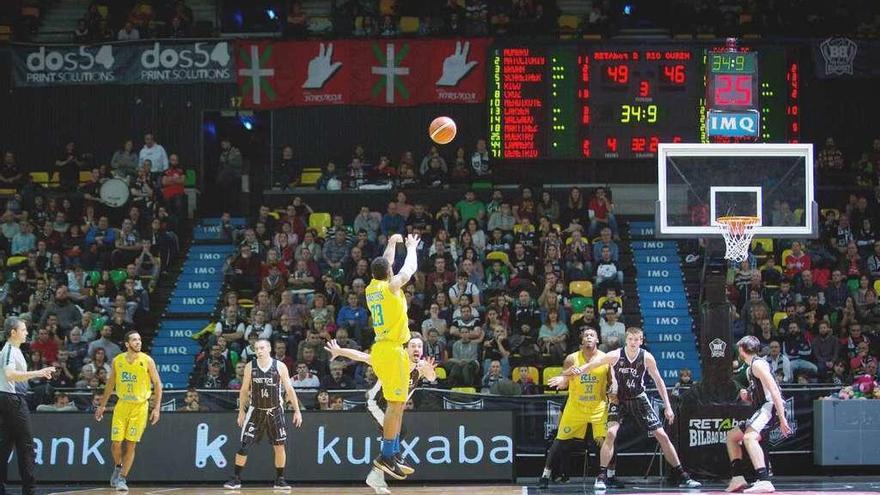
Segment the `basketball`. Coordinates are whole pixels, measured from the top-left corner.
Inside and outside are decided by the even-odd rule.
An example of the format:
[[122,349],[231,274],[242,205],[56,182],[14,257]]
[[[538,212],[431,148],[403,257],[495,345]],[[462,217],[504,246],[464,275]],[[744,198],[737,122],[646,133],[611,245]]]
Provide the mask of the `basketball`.
[[435,142],[442,145],[450,143],[455,138],[457,131],[456,123],[450,118],[445,116],[441,116],[432,121],[429,127],[429,137]]

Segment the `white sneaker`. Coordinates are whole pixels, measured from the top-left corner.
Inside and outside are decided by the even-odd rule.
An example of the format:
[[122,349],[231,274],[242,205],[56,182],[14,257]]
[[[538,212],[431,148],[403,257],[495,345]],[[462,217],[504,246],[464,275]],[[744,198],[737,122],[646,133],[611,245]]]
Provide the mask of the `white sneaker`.
[[736,476],[731,479],[729,484],[725,491],[729,493],[738,492],[743,490],[749,486],[748,483],[743,476]]
[[775,492],[775,488],[770,481],[765,481],[759,480],[750,487],[744,490],[745,493],[771,493]]
[[121,473],[121,468],[117,467],[114,466],[114,469],[111,476],[110,481],[110,485],[111,487],[115,487],[120,477]]
[[126,480],[122,477],[120,475],[120,477],[117,481],[115,488],[117,492],[128,492],[129,490]]
[[606,485],[604,481],[600,478],[596,478],[594,485],[594,491],[599,491],[603,492],[606,491]]
[[388,495],[391,493],[384,478],[384,473],[376,469],[372,469],[366,479],[366,484],[373,489],[376,495]]

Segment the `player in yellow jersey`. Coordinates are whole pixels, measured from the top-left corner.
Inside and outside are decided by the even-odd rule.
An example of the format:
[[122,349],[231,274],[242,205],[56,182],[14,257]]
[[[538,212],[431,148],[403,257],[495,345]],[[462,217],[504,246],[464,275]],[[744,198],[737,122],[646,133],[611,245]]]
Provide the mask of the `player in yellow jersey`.
[[[162,384],[154,360],[148,355],[141,352],[142,341],[138,331],[129,331],[125,337],[127,352],[118,355],[114,358],[103,396],[95,413],[96,420],[101,421],[110,397],[115,390],[117,397],[117,402],[113,411],[111,439],[111,448],[115,467],[109,483],[119,491],[128,491],[126,479],[133,463],[136,447],[146,426],[148,415],[152,426],[159,422],[162,391]],[[151,381],[152,390],[155,394],[153,411],[149,414],[148,403],[151,394]],[[127,446],[123,455],[123,440]]]
[[[601,445],[606,434],[606,426],[608,415],[607,392],[610,382],[610,367],[606,365],[594,370],[590,373],[576,377],[560,376],[552,378],[547,384],[558,389],[569,388],[568,397],[558,427],[556,437],[548,453],[543,473],[539,481],[539,486],[544,489],[548,486],[552,472],[552,467],[557,461],[566,459],[568,451],[574,441],[587,439],[588,425],[592,431],[592,437],[597,444]],[[599,339],[595,329],[588,327],[581,327],[581,345],[579,350],[567,356],[563,365],[563,369],[584,365],[595,357],[605,355],[597,347]],[[566,480],[567,476],[556,478]]]
[[365,296],[375,333],[375,340],[371,350],[371,359],[374,370],[382,385],[382,392],[387,402],[383,427],[382,453],[373,461],[373,466],[400,480],[415,471],[399,458],[399,436],[405,404],[409,390],[410,360],[403,346],[410,340],[406,299],[402,288],[417,271],[417,248],[420,238],[416,235],[409,235],[405,242],[407,252],[403,266],[397,274],[393,273],[396,245],[404,242],[402,235],[394,234],[388,240],[383,256],[373,260],[371,264],[372,280],[365,290]]

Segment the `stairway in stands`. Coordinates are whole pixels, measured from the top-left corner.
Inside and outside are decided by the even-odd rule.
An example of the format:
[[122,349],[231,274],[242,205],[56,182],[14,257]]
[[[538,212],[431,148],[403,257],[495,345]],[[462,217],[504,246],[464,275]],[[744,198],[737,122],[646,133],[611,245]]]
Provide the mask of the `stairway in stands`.
[[677,241],[657,240],[654,236],[654,221],[635,221],[628,224],[630,242],[636,273],[636,288],[641,310],[647,346],[656,358],[661,373],[667,385],[676,384],[679,369],[688,368],[692,370],[694,380],[699,380],[701,375],[700,363],[694,331],[694,320],[690,311]]
[[[186,255],[182,270],[165,311],[153,342],[152,353],[163,381],[165,388],[186,388],[194,365],[194,359],[200,348],[198,343],[192,337],[208,325],[222,293],[223,283],[223,267],[226,259],[232,252],[234,248],[231,242],[223,238],[218,218],[203,219],[193,230],[193,242]],[[237,223],[243,223],[243,219],[238,219]]]

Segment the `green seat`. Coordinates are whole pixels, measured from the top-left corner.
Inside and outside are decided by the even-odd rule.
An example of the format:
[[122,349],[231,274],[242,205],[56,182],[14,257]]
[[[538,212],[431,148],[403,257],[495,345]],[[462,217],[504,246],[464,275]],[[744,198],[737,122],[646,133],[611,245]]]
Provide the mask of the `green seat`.
[[492,189],[493,185],[491,181],[484,180],[480,180],[472,183],[471,188],[474,190],[487,190]]
[[851,279],[847,281],[847,286],[850,293],[854,294],[858,292],[859,286],[859,280],[857,279]]
[[88,272],[89,280],[90,278],[91,285],[94,289],[97,285],[101,279],[101,272],[99,271],[90,271],[92,272]]
[[587,307],[593,306],[593,299],[585,297],[575,297],[571,299],[571,304],[573,313],[583,313]]
[[128,272],[124,269],[118,269],[110,272],[110,277],[114,284],[118,287],[128,278]]
[[186,169],[185,182],[184,186],[188,188],[195,187],[196,183],[196,171],[193,169]]

